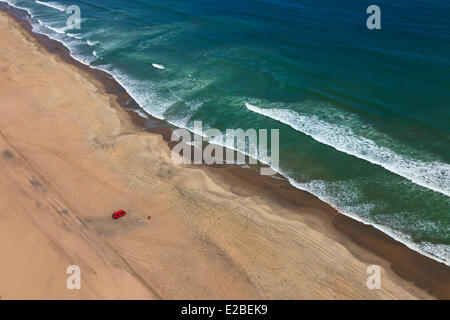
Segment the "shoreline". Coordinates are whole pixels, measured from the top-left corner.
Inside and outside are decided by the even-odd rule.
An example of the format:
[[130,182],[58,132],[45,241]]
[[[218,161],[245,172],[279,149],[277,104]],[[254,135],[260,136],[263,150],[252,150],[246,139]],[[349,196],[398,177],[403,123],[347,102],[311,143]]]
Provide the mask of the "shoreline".
[[[368,249],[384,260],[388,261],[393,271],[402,278],[417,285],[439,298],[450,299],[450,288],[445,279],[450,279],[450,269],[444,264],[424,256],[373,227],[347,217],[313,195],[295,188],[287,181],[260,176],[252,170],[243,168],[218,168],[202,166],[202,170],[212,177],[214,181],[221,181],[233,187],[238,186],[239,191],[232,191],[238,194],[242,193],[247,196],[262,195],[283,206],[298,212],[297,208],[309,208],[314,214],[305,213],[305,215],[311,215],[310,219],[316,219],[315,214],[323,221],[320,227],[327,226],[335,229],[338,233],[335,237],[340,240],[353,255],[366,259],[364,249]],[[58,55],[64,61],[76,67],[89,74],[102,84],[106,92],[115,96],[117,103],[125,109],[136,126],[149,132],[162,135],[167,142],[171,132],[171,125],[164,121],[153,118],[146,119],[141,117],[135,112],[129,110],[135,103],[123,88],[106,72],[91,68],[72,58],[67,50],[62,44],[43,35],[33,33],[30,26],[26,26],[26,21],[13,15],[33,38],[38,40],[50,53]]]

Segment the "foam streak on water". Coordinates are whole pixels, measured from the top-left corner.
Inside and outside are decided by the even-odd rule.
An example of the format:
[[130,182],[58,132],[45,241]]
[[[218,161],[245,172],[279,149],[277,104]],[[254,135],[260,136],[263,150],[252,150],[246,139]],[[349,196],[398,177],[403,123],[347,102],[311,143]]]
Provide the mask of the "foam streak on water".
[[40,1],[36,0],[36,3],[49,7],[53,9],[55,9],[59,11],[64,12],[66,11],[66,7],[63,5],[59,3],[55,2],[48,2]]
[[[285,88],[292,89],[289,83],[280,83],[274,80],[286,81],[303,72],[307,75],[310,67],[313,74],[320,73],[308,56],[320,57],[325,51],[303,57],[295,62],[306,68],[293,70],[291,75],[284,74],[289,68],[274,65],[268,61],[270,55],[259,56],[254,50],[246,50],[246,44],[253,39],[234,39],[231,46],[224,36],[236,36],[243,32],[258,30],[264,27],[253,20],[242,23],[240,31],[223,33],[224,43],[217,43],[218,36],[204,31],[215,32],[226,25],[227,17],[221,17],[212,29],[204,21],[197,25],[198,19],[187,19],[189,28],[184,28],[178,13],[164,10],[152,15],[143,1],[139,10],[128,10],[132,2],[116,1],[116,6],[123,5],[123,10],[109,11],[93,6],[82,7],[88,20],[81,30],[67,31],[61,12],[66,8],[57,2],[6,0],[10,5],[28,11],[34,32],[44,34],[66,46],[73,58],[91,67],[106,71],[124,88],[146,113],[192,131],[192,120],[202,120],[205,126],[222,121],[227,127],[248,129],[246,121],[250,120],[255,127],[268,128],[274,120],[293,128],[294,136],[282,138],[294,141],[305,134],[314,139],[314,147],[320,146],[320,160],[337,154],[336,150],[354,157],[344,157],[352,169],[359,166],[372,168],[370,179],[372,197],[352,173],[339,174],[339,182],[329,178],[332,174],[301,180],[302,174],[288,167],[293,163],[282,162],[282,167],[276,171],[287,178],[294,187],[312,193],[344,214],[364,223],[372,225],[413,249],[448,265],[450,261],[450,247],[445,239],[449,218],[446,214],[446,199],[450,194],[450,166],[432,155],[418,157],[397,147],[402,144],[390,136],[383,140],[357,133],[359,124],[335,122],[314,108],[306,109],[297,92],[289,97],[293,104],[282,102]],[[378,198],[384,193],[379,188],[399,180],[401,185],[393,183],[392,190],[404,195],[404,205],[396,206],[396,200]],[[300,151],[295,143],[288,146],[288,152],[295,154]],[[380,187],[375,183],[375,177],[388,182]],[[337,117],[341,110],[337,107],[330,113]],[[395,147],[391,151],[387,138],[394,142]],[[305,49],[309,39],[304,38],[301,48]],[[204,32],[197,38],[188,32]],[[345,75],[350,70],[345,62],[345,70],[340,72]],[[431,238],[421,239],[421,231]],[[270,159],[257,159],[266,165]],[[233,19],[231,25],[234,29],[238,20]],[[210,141],[222,145],[228,141]],[[230,5],[237,4],[238,0],[230,0]],[[298,57],[302,52],[296,52],[292,56]],[[137,27],[129,22],[142,23]],[[290,51],[299,45],[291,44]],[[380,208],[394,208],[383,212]],[[264,19],[265,26],[269,19],[267,15]],[[114,25],[109,24],[110,19],[115,21]],[[331,109],[322,108],[328,114]],[[250,77],[253,66],[256,70]],[[373,74],[358,71],[358,74]],[[133,14],[140,15],[138,21]],[[327,82],[323,77],[319,83]],[[314,38],[312,48],[316,49]],[[433,235],[433,228],[439,231]],[[226,146],[235,150],[234,145]],[[406,224],[410,228],[400,228]],[[433,227],[425,228],[426,223]],[[330,146],[333,150],[319,144]],[[276,97],[267,97],[271,93]]]

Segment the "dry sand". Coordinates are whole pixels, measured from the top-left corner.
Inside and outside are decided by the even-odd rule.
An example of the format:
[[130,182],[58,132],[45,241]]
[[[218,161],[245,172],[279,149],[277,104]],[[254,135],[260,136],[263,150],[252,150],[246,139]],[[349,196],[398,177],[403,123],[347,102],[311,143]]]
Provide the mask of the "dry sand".
[[[322,208],[305,205],[289,206],[236,183],[230,178],[217,178],[214,169],[174,165],[170,158],[170,149],[161,136],[143,131],[132,122],[130,115],[119,106],[114,96],[105,93],[103,85],[88,73],[66,63],[57,55],[50,53],[21,27],[15,19],[0,11],[0,298],[5,299],[23,298],[28,299],[198,299],[397,299],[432,298],[428,293],[396,275],[388,262],[350,241],[325,220]],[[82,290],[66,289],[66,267],[74,264],[79,265],[82,273]],[[382,289],[368,290],[366,267],[375,264],[382,266]],[[124,208],[129,215],[117,221],[111,220],[111,212]]]

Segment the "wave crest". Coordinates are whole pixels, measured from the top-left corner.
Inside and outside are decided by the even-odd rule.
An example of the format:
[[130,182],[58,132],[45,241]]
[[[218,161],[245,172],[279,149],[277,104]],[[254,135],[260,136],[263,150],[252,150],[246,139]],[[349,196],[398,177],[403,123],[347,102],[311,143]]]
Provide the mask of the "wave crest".
[[450,165],[438,161],[426,162],[401,155],[385,147],[378,145],[373,141],[355,134],[350,128],[328,123],[314,116],[303,115],[291,110],[285,109],[263,109],[248,103],[244,103],[248,110],[265,116],[280,122],[311,137],[318,142],[325,144],[337,150],[380,166],[391,172],[403,177],[419,185],[450,197]]

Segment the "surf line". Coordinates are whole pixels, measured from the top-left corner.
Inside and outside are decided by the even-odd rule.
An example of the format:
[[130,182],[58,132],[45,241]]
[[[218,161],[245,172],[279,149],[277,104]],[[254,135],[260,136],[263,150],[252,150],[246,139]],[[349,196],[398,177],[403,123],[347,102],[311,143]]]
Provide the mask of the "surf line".
[[154,63],[151,65],[155,68],[163,70],[166,68],[164,66],[159,64]]

